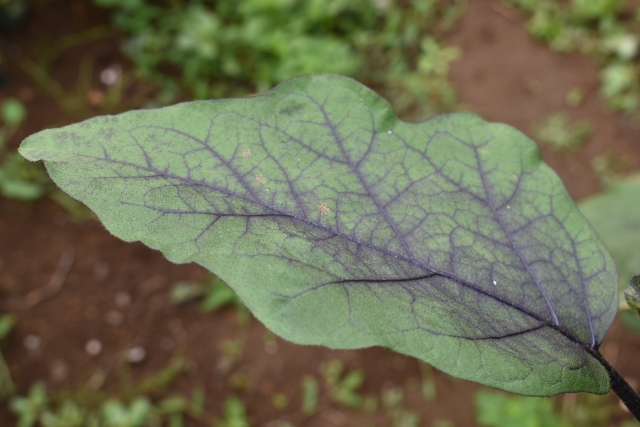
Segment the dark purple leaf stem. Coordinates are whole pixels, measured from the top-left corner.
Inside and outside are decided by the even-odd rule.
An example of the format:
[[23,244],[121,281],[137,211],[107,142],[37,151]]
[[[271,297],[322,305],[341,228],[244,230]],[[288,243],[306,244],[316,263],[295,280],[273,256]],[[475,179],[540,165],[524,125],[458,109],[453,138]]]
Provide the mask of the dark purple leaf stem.
[[592,354],[605,368],[607,370],[610,380],[611,388],[634,416],[638,420],[640,421],[640,396],[626,381],[619,372],[615,370],[611,364],[597,351],[593,350]]

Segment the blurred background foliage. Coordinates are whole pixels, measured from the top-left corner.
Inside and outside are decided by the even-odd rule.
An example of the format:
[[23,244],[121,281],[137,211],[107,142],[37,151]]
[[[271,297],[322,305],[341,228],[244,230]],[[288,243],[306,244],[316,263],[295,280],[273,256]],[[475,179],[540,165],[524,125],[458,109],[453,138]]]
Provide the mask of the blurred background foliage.
[[121,49],[132,62],[138,78],[152,82],[161,88],[155,103],[168,104],[184,97],[198,99],[229,97],[264,92],[285,79],[304,73],[335,73],[353,77],[389,96],[401,115],[420,121],[438,112],[454,110],[456,104],[455,90],[447,81],[449,63],[460,56],[458,48],[442,46],[438,39],[456,20],[464,10],[463,0],[423,0],[407,2],[388,0],[236,0],[201,1],[93,0],[97,4],[112,9],[113,25],[126,36]]
[[638,53],[640,25],[640,10],[631,6],[627,7],[624,0],[572,0],[568,1],[550,0],[503,0],[507,3],[517,7],[529,14],[528,28],[531,34],[554,50],[560,52],[579,52],[596,58],[602,64],[600,93],[607,101],[612,109],[625,111],[629,113],[636,112],[640,105],[640,87],[638,83],[639,68],[635,59]]

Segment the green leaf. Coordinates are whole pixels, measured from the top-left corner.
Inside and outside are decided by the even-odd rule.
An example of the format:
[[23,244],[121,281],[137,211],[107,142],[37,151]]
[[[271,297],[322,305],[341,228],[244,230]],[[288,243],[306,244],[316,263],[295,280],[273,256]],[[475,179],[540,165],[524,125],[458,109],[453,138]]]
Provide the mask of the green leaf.
[[569,427],[568,423],[562,421],[560,417],[553,411],[552,400],[528,397],[509,396],[499,393],[482,391],[478,393],[475,401],[478,413],[477,418],[480,425],[498,427]]
[[572,0],[571,5],[574,13],[579,17],[587,19],[598,19],[615,13],[619,9],[622,2],[621,0]]
[[27,162],[15,152],[11,152],[5,157],[0,165],[0,196],[28,201],[42,197],[45,193],[45,184],[48,180],[44,171],[32,164]]
[[46,411],[48,400],[47,392],[44,383],[40,382],[37,382],[31,385],[28,396],[24,397],[13,397],[9,403],[9,409],[18,417],[18,427],[33,427],[42,413]]
[[12,381],[10,372],[3,357],[0,352],[0,400],[4,399],[12,394],[14,390],[14,385]]
[[639,314],[640,314],[640,275],[637,275],[632,278],[628,287],[624,292],[624,296],[629,308]]
[[151,407],[151,403],[147,397],[137,397],[131,404],[129,410],[129,427],[137,427],[142,426],[150,415]]
[[113,234],[127,241],[140,240],[175,262],[196,262],[210,269],[235,290],[243,302],[274,332],[293,342],[340,348],[384,346],[418,358],[454,376],[524,394],[543,395],[577,391],[608,392],[609,376],[594,356],[619,306],[615,264],[556,176],[541,160],[536,144],[511,127],[488,123],[470,112],[438,116],[418,125],[401,122],[386,101],[352,79],[330,75],[308,75],[288,80],[265,95],[246,99],[203,101],[96,118],[74,125],[40,133],[25,140],[19,152],[31,161],[44,160],[51,177],[65,191],[89,206]]
[[250,422],[246,415],[246,409],[244,403],[238,398],[234,396],[228,396],[225,400],[223,410],[223,418],[214,423],[214,427],[250,427]]
[[576,123],[570,125],[567,116],[561,112],[550,116],[546,119],[544,123],[537,127],[534,131],[536,139],[542,143],[551,145],[557,149],[570,149],[577,148],[582,145],[592,135],[592,128],[590,123],[586,120],[582,120]]
[[301,387],[302,389],[302,401],[301,410],[303,414],[307,415],[311,415],[316,412],[317,407],[319,390],[319,386],[317,381],[314,377],[310,376],[305,376],[302,381]]
[[13,314],[9,313],[0,315],[0,340],[4,340],[9,334],[13,329],[17,323],[17,317]]
[[581,211],[590,222],[603,241],[616,263],[619,275],[619,281],[621,289],[627,288],[633,276],[640,273],[640,174],[625,180],[620,181],[607,188],[603,193],[587,198],[580,202],[579,207]]
[[237,306],[242,305],[234,291],[230,287],[217,277],[212,277],[206,285],[205,293],[205,297],[201,304],[200,309],[202,313],[211,313],[226,305],[233,304]]
[[20,178],[7,173],[0,167],[0,195],[7,198],[28,201],[34,200],[40,198],[45,193],[41,185],[35,184],[24,180]]
[[3,102],[0,106],[0,118],[7,126],[15,127],[22,123],[25,120],[27,113],[26,109],[22,103],[17,99],[9,98]]
[[203,388],[197,387],[192,391],[190,404],[189,409],[190,414],[195,417],[200,417],[204,413],[205,397],[205,393]]
[[192,300],[203,295],[204,291],[203,284],[199,283],[187,282],[177,282],[172,288],[170,294],[171,300],[176,304],[182,304]]
[[632,332],[640,336],[640,317],[638,313],[632,310],[621,310],[618,315],[619,318],[624,325]]
[[170,414],[181,413],[185,411],[189,404],[189,402],[182,396],[176,396],[167,398],[161,401],[156,404],[161,413],[168,413]]
[[124,426],[129,427],[129,414],[127,408],[120,401],[113,399],[108,399],[103,405],[102,409],[103,419],[106,425],[110,427],[120,426],[120,425]]

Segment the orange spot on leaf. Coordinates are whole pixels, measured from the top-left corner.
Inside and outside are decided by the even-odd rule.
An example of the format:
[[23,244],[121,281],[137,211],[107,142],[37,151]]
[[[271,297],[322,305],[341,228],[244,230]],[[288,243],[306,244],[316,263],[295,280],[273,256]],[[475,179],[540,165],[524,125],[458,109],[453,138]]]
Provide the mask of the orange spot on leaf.
[[319,210],[320,214],[324,216],[330,212],[330,210],[327,206],[326,203],[321,203],[319,206]]

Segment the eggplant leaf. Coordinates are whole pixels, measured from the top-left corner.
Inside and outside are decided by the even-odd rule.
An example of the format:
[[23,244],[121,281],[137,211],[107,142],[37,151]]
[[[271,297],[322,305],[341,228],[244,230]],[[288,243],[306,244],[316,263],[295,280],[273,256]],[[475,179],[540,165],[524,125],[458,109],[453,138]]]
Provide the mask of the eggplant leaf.
[[387,102],[354,80],[332,75],[308,75],[286,81],[265,95],[244,99],[191,102],[165,108],[98,117],[68,127],[44,131],[25,140],[19,152],[30,161],[44,160],[51,177],[62,189],[91,208],[113,234],[127,241],[142,241],[175,262],[199,262],[229,284],[260,321],[280,336],[293,342],[347,349],[379,345],[419,358],[452,375],[521,394],[542,395],[581,391],[601,393],[609,391],[608,373],[593,356],[609,327],[618,308],[617,277],[613,261],[554,173],[542,161],[534,143],[507,125],[489,124],[470,112],[438,116],[420,124],[400,122]]
[[620,288],[625,289],[629,284],[632,277],[640,273],[640,175],[635,175],[615,183],[604,192],[588,198],[581,201],[579,205],[580,210],[590,222],[603,241],[616,263],[620,278]]

